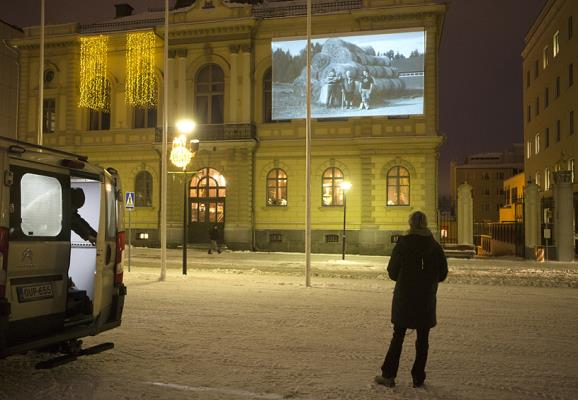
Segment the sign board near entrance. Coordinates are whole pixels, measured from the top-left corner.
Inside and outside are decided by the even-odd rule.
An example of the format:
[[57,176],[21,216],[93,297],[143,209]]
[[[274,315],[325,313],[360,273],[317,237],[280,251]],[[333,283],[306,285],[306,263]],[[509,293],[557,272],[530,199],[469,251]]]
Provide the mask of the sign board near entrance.
[[125,208],[130,210],[134,209],[135,205],[135,193],[133,192],[126,192],[125,197]]

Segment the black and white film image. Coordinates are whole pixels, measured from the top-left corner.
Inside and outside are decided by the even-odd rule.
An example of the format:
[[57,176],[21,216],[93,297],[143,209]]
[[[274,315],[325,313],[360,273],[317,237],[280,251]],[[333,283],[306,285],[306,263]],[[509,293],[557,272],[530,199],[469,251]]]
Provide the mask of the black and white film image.
[[[399,116],[423,114],[425,34],[422,30],[366,35],[345,35],[338,37],[312,39],[311,80],[311,109],[313,118],[331,118],[373,116]],[[272,95],[272,116],[274,120],[283,120],[305,118],[306,114],[306,40],[272,40],[272,72],[273,76]]]

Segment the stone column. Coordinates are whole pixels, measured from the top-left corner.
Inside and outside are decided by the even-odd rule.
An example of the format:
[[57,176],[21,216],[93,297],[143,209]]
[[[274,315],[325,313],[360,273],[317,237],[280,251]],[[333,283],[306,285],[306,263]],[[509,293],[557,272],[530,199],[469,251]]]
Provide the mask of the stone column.
[[229,47],[230,51],[230,73],[229,96],[229,111],[228,113],[229,117],[228,121],[234,123],[238,122],[238,111],[239,106],[238,97],[238,88],[239,84],[238,69],[238,57],[239,45],[233,45]]
[[560,261],[574,261],[574,233],[573,224],[574,220],[573,199],[573,195],[571,177],[571,171],[559,171],[552,173],[554,182],[553,190],[554,198],[554,241],[557,251],[557,259]]
[[534,258],[535,247],[540,244],[541,219],[540,212],[541,208],[539,196],[539,187],[534,183],[527,183],[524,194],[524,224],[525,246],[525,258]]
[[242,47],[242,83],[241,104],[241,108],[240,123],[250,123],[251,119],[251,92],[252,88],[251,81],[251,48],[248,44]]
[[458,187],[458,212],[457,216],[458,232],[458,244],[463,245],[473,245],[473,209],[472,188],[469,184],[465,183]]

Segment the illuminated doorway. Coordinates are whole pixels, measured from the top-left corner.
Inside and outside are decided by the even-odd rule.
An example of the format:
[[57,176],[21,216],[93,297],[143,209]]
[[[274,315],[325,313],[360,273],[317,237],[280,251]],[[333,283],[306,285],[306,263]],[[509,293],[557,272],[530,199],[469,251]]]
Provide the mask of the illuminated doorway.
[[191,242],[202,243],[209,242],[209,231],[213,225],[217,225],[221,234],[221,241],[223,238],[223,232],[225,221],[226,180],[220,172],[211,168],[204,168],[197,171],[196,175],[191,180],[189,198],[190,211],[189,236]]

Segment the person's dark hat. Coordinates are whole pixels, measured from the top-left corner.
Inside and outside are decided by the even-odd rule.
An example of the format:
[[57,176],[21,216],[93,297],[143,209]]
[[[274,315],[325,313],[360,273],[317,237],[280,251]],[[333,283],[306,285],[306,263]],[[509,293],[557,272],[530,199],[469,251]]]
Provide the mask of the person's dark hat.
[[71,188],[71,204],[72,208],[78,209],[82,207],[84,205],[85,201],[85,196],[84,191],[80,188]]

